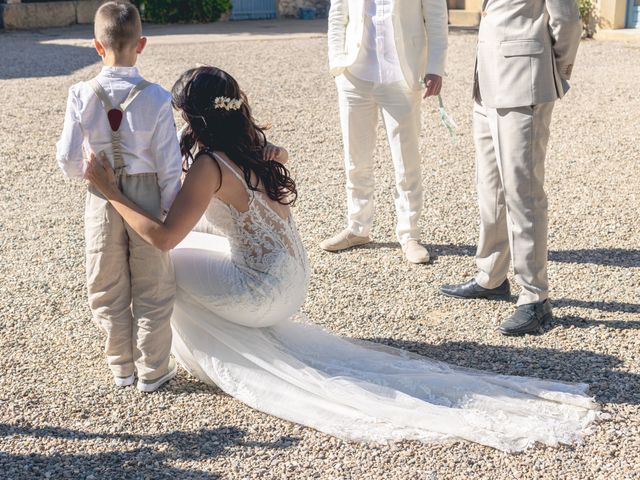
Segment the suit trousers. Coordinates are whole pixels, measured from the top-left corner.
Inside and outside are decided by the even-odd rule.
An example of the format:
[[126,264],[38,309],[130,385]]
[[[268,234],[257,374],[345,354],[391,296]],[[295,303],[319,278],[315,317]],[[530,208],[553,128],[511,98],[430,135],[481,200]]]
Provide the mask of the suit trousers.
[[411,239],[420,240],[418,224],[423,202],[421,167],[418,144],[419,140],[421,95],[419,90],[411,90],[404,81],[387,84],[380,84],[361,80],[346,72],[336,78],[338,93],[341,125],[343,137],[348,215],[348,229],[358,236],[368,236],[373,223],[374,209],[374,187],[373,156],[376,140],[376,128],[380,109],[386,130],[394,166],[396,187],[394,195],[397,218],[396,234],[400,243],[404,244]]
[[548,296],[547,257],[548,204],[544,189],[545,159],[554,102],[515,108],[489,108],[476,101],[474,109],[474,137],[477,155],[476,178],[480,215],[480,231],[476,260],[479,271],[475,281],[484,288],[495,288],[507,278],[510,258],[513,264],[515,279],[521,288],[518,305],[544,301]]
[[[175,280],[173,266],[168,252],[163,252],[149,244],[130,228],[110,204],[93,186],[89,186],[86,200],[85,217],[86,263],[88,298],[94,321],[106,333],[105,352],[110,369],[115,376],[126,377],[137,371],[138,379],[154,380],[168,373],[169,358],[172,338],[170,323],[175,294]],[[160,193],[155,173],[119,177],[121,189],[126,196],[149,213],[156,216],[160,215]]]

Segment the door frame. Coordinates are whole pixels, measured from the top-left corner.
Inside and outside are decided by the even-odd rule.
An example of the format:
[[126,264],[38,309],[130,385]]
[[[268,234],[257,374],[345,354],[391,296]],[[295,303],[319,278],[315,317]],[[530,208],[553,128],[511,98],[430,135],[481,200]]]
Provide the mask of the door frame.
[[634,5],[636,0],[627,0],[626,16],[625,27],[628,28],[640,28],[640,5]]

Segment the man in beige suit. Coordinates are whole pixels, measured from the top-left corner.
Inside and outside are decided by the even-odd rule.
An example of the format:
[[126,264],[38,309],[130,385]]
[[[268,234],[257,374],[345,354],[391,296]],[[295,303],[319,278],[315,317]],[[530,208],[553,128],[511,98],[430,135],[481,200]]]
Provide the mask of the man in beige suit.
[[543,187],[546,151],[554,102],[566,93],[581,36],[582,26],[575,0],[484,0],[479,34],[474,85],[474,133],[477,155],[477,187],[480,210],[480,235],[476,257],[479,272],[475,279],[459,285],[446,285],[441,288],[442,294],[462,298],[510,298],[510,289],[507,277],[510,255],[514,268],[515,278],[521,289],[515,313],[501,324],[502,334],[513,335],[535,332],[551,317],[551,308],[548,298],[547,259],[547,198]]
[[378,110],[382,113],[394,165],[396,185],[395,200],[397,219],[396,234],[407,260],[413,263],[426,263],[429,259],[428,251],[419,243],[420,237],[418,223],[423,201],[418,141],[419,137],[421,90],[424,98],[439,94],[442,82],[447,44],[447,12],[445,0],[333,0],[331,4],[328,33],[330,71],[336,78],[344,146],[348,211],[347,228],[319,245],[325,250],[336,251],[368,243],[373,220],[373,203],[374,183],[372,158],[375,145]]

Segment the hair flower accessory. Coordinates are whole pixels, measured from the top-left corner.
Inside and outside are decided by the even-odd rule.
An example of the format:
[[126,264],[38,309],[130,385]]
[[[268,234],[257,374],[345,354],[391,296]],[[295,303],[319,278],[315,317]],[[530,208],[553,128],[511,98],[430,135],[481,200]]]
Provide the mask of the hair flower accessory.
[[213,109],[223,109],[227,111],[233,110],[237,110],[241,108],[243,101],[242,99],[234,99],[227,97],[215,97],[213,104]]

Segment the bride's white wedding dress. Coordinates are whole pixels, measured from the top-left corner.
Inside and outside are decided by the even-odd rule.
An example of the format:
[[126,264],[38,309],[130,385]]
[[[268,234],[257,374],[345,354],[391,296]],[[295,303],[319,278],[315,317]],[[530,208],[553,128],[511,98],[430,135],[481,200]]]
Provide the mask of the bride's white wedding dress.
[[[292,218],[283,218],[271,208],[265,194],[250,191],[250,207],[243,213],[213,198],[198,227],[173,252],[178,291],[172,323],[174,330],[174,354],[182,365],[200,380],[218,385],[225,392],[257,410],[348,440],[383,442],[409,439],[430,442],[464,439],[508,451],[520,451],[537,442],[553,445],[578,442],[598,413],[598,406],[586,394],[587,386],[481,372],[460,368],[378,344],[342,338],[305,323],[299,312],[305,298],[308,276],[308,260]],[[244,181],[238,172],[217,156],[218,161]]]

